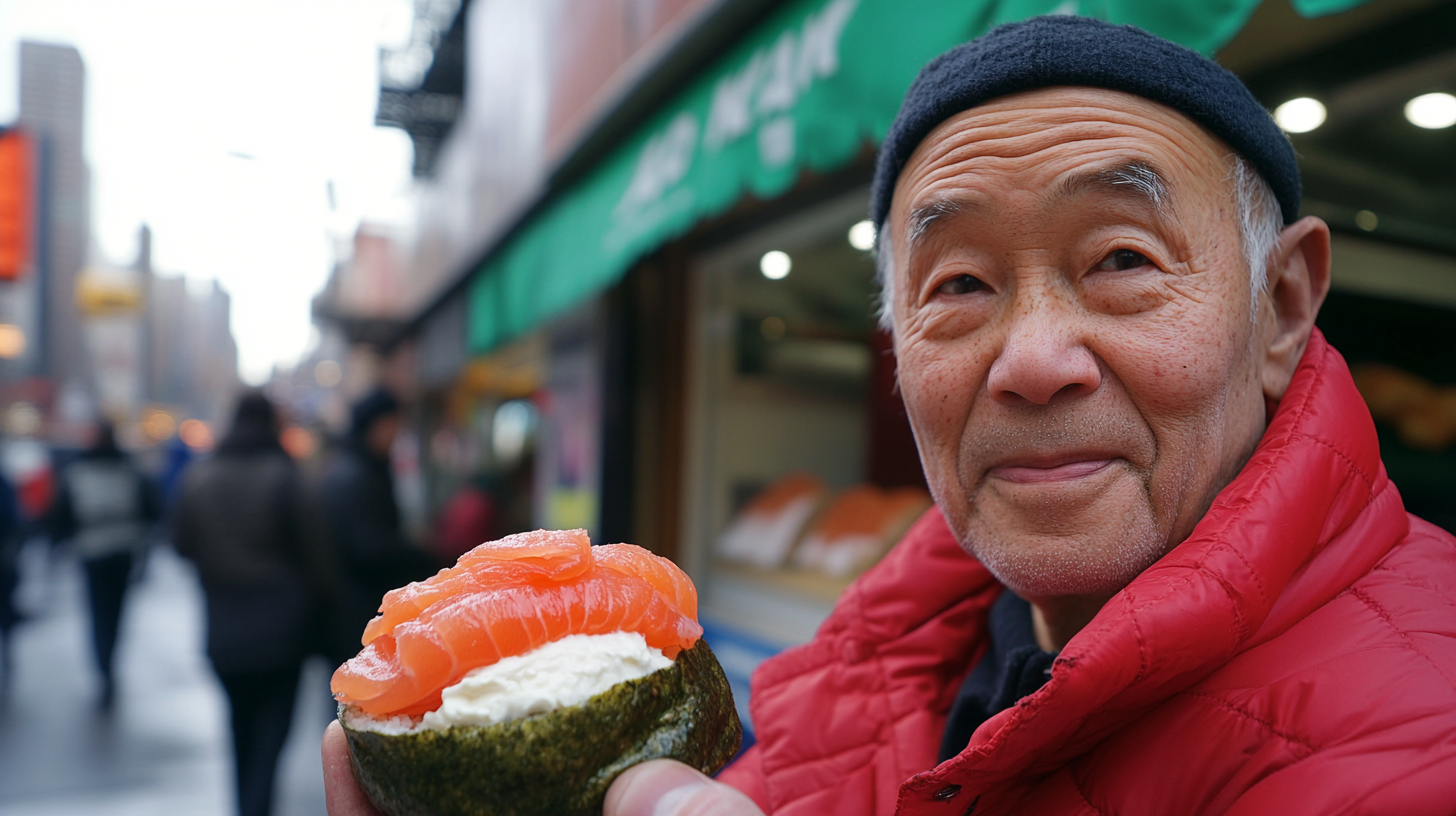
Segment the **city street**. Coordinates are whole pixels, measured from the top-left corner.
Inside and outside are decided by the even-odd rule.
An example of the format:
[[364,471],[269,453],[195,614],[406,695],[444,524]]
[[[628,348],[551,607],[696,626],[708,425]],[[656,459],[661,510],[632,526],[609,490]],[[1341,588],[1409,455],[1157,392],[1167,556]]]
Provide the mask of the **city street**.
[[[225,700],[202,652],[201,594],[190,567],[168,548],[157,548],[127,600],[118,655],[119,691],[115,709],[107,716],[95,706],[99,683],[90,664],[84,590],[79,566],[70,558],[51,563],[44,548],[32,544],[25,552],[20,606],[33,617],[16,630],[13,674],[0,705],[0,814],[7,816],[68,816],[84,814],[207,816],[232,814],[231,761]],[[306,672],[290,741],[282,757],[274,811],[278,816],[306,816],[325,813],[318,747],[327,714],[326,667],[318,663]]]

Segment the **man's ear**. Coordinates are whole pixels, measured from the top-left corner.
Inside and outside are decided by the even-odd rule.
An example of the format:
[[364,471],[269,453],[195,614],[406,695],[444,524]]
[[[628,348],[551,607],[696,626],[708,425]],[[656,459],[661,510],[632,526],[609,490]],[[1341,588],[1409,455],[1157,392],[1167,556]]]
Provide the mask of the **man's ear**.
[[1265,397],[1276,402],[1282,398],[1303,355],[1319,309],[1328,292],[1330,283],[1330,234],[1328,226],[1320,218],[1308,216],[1288,226],[1282,231],[1273,256],[1269,261],[1266,295],[1267,309],[1261,309],[1267,342],[1265,347],[1261,383]]

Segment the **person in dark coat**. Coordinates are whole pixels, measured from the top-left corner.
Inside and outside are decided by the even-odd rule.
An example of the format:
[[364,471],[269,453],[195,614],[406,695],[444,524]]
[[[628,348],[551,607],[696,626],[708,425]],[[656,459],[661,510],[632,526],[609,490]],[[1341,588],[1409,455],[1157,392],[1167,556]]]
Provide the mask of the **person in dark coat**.
[[93,651],[102,682],[101,707],[108,710],[114,702],[116,689],[114,660],[124,599],[133,566],[151,528],[160,518],[160,504],[154,486],[117,444],[114,426],[108,421],[98,424],[94,444],[62,470],[52,517],[52,539],[72,542],[84,566],[92,621]]
[[270,812],[277,762],[287,738],[302,666],[316,636],[320,603],[322,566],[306,532],[303,483],[297,466],[280,445],[277,412],[263,393],[249,392],[239,400],[233,427],[212,458],[193,463],[182,476],[175,512],[174,544],[180,553],[195,563],[206,595],[207,653],[229,700],[235,757],[237,806],[241,816],[261,816]]
[[19,556],[22,542],[21,521],[16,493],[9,479],[0,471],[0,687],[4,687],[8,682],[12,668],[11,648],[13,628],[25,618],[15,604],[14,595],[20,581]]
[[386,389],[375,389],[352,407],[350,433],[323,463],[318,487],[325,525],[330,539],[336,594],[324,651],[336,666],[358,653],[363,629],[376,612],[386,591],[429,576],[436,567],[434,560],[421,549],[409,543],[403,531],[388,454],[403,423],[401,405]]

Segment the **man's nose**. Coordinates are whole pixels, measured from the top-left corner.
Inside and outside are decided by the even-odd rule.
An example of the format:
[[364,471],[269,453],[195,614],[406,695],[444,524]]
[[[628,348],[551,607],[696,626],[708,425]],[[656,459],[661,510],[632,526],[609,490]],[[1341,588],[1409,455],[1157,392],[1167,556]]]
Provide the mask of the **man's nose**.
[[1037,297],[1030,303],[1016,304],[1010,317],[1004,344],[988,375],[988,388],[993,398],[1011,405],[1047,405],[1056,400],[1093,392],[1100,384],[1101,370],[1097,359],[1085,344],[1071,308],[1052,297]]

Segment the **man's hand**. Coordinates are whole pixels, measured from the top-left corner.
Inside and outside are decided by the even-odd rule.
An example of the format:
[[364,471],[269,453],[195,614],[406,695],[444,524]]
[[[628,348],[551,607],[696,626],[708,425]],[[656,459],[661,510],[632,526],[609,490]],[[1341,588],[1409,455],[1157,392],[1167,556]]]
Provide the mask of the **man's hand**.
[[[761,812],[750,799],[731,787],[718,783],[685,764],[669,760],[655,760],[631,768],[618,777],[607,792],[603,816],[763,816]],[[322,756],[328,816],[381,816],[368,800],[354,778],[346,740],[340,725],[334,721],[327,729],[322,740]]]
[[373,807],[355,779],[352,768],[346,738],[339,723],[335,721],[328,726],[322,740],[322,755],[327,813],[331,816],[381,816],[378,810]]
[[610,787],[605,802],[603,816],[764,816],[752,800],[735,789],[713,780],[687,765],[671,760],[655,760],[632,767],[619,776]]

